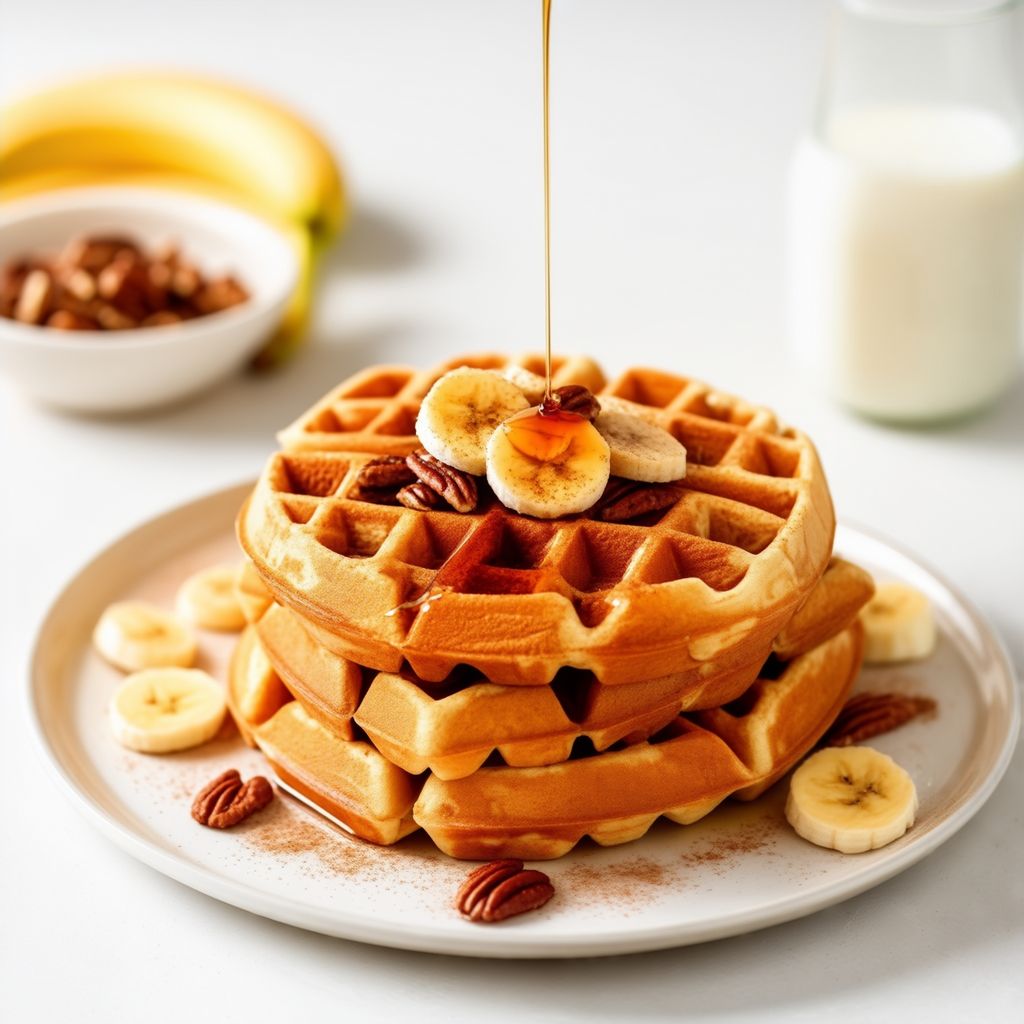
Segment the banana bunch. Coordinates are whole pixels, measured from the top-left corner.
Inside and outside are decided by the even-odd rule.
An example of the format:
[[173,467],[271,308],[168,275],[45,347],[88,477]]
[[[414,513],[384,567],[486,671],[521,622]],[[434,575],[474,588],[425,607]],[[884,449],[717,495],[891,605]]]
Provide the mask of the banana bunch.
[[266,367],[280,362],[299,346],[309,314],[317,259],[345,225],[348,209],[338,167],[322,139],[298,117],[271,101],[226,83],[183,74],[134,72],[73,81],[21,99],[0,112],[0,201],[55,188],[96,184],[129,183],[198,191],[242,206],[272,221],[294,243],[300,266],[299,283],[280,330],[257,362]]

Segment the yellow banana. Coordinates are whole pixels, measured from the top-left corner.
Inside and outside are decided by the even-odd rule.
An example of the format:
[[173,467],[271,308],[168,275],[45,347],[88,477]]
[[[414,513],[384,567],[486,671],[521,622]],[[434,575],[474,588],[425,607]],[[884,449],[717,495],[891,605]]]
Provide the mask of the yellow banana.
[[73,81],[23,98],[0,113],[0,187],[15,185],[19,179],[71,170],[97,173],[163,171],[218,183],[268,214],[303,225],[320,246],[330,241],[344,225],[347,209],[341,179],[330,151],[310,127],[274,102],[220,81],[181,74],[134,72]]
[[0,201],[58,188],[106,184],[133,184],[195,191],[241,206],[268,219],[288,237],[296,251],[299,272],[297,286],[277,333],[254,361],[258,368],[271,368],[288,358],[302,343],[310,314],[317,258],[346,224],[348,209],[340,175],[330,151],[308,126],[272,101],[218,81],[179,74],[137,72],[75,81],[22,99],[0,113]]

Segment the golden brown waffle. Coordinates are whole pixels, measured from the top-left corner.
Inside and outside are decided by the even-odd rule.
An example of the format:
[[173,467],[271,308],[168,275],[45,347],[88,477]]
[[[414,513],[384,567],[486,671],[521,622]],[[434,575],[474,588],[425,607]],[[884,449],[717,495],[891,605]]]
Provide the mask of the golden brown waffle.
[[250,624],[254,623],[262,616],[273,600],[273,596],[267,588],[250,560],[245,559],[239,568],[235,579],[234,592],[246,620]]
[[363,838],[379,844],[392,844],[417,827],[411,816],[411,809],[419,787],[419,782],[390,763],[368,743],[340,738],[306,713],[300,703],[293,700],[253,732],[256,742],[285,786]]
[[466,859],[511,856],[539,859],[561,856],[587,834],[606,846],[639,838],[660,815],[684,824],[697,820],[728,796],[751,799],[783,775],[825,732],[844,703],[861,662],[862,630],[856,621],[837,635],[788,663],[773,657],[749,692],[722,708],[677,717],[649,740],[589,755],[578,749],[571,760],[541,768],[485,767],[459,780],[444,780],[433,774],[418,778],[395,765],[369,742],[343,739],[308,714],[297,700],[286,704],[252,733],[283,783],[318,809],[373,843],[393,843],[420,825],[447,854]]
[[248,745],[255,746],[253,730],[271,717],[292,698],[265,653],[251,625],[244,630],[233,653],[228,669],[227,704],[243,738]]
[[[442,684],[428,684],[414,677],[367,671],[317,645],[294,613],[275,603],[253,629],[260,650],[250,652],[248,634],[235,660],[237,676],[264,679],[264,668],[270,669],[311,717],[342,738],[352,738],[354,721],[390,761],[415,775],[429,769],[446,779],[475,772],[496,749],[509,765],[540,765],[568,759],[575,741],[585,735],[599,751],[625,738],[636,741],[658,730],[685,708],[715,706],[744,692],[757,676],[757,666],[725,667],[695,688],[691,680],[675,677],[605,688],[588,673],[568,670],[550,687],[506,687],[491,683],[471,671],[456,673]],[[240,729],[253,725],[243,717]]]
[[[477,770],[496,751],[505,764],[522,768],[567,761],[577,740],[587,738],[599,752],[622,740],[637,742],[656,732],[681,712],[718,707],[741,696],[755,680],[761,665],[704,666],[717,669],[698,681],[688,675],[610,687],[598,683],[592,674],[565,669],[549,687],[508,687],[492,684],[472,671],[456,673],[442,684],[428,684],[410,674],[366,673],[370,680],[363,695],[363,674],[355,665],[317,645],[294,613],[274,604],[256,626],[264,651],[285,684],[311,715],[342,736],[350,738],[353,717],[374,745],[391,761],[414,775],[429,770],[442,779],[461,778]],[[870,576],[851,564],[835,558],[797,616],[799,623],[782,656],[787,660],[814,647],[849,625],[873,591]]]
[[777,780],[807,752],[828,727],[844,703],[860,665],[863,644],[860,623],[855,623],[827,642],[787,664],[778,661],[780,675],[759,680],[748,696],[715,712],[680,717],[647,742],[542,768],[484,767],[469,777],[448,782],[429,775],[412,812],[416,821],[445,853],[464,859],[503,857],[546,859],[562,856],[587,834],[604,846],[639,839],[661,815],[683,825],[701,818],[725,798],[735,794],[750,798]]
[[[527,767],[548,765],[568,760],[578,740],[585,738],[600,752],[618,742],[638,742],[652,735],[678,716],[682,700],[678,683],[672,678],[612,688],[571,675],[548,687],[508,687],[476,679],[454,689],[437,689],[395,674],[379,673],[370,686],[356,714],[356,721],[374,744],[388,759],[415,775],[428,770],[441,779],[463,778],[479,769],[495,752],[508,766]],[[743,691],[757,674],[743,667],[714,682]]]
[[253,628],[264,656],[275,669],[283,684],[311,716],[343,739],[353,739],[352,719],[361,698],[363,686],[363,672],[358,666],[329,652],[315,643],[292,612],[276,604],[272,604]]
[[[544,360],[542,356],[528,355],[512,359],[497,354],[449,360],[427,373],[405,366],[375,366],[360,372],[343,382],[277,436],[286,450],[321,452],[330,451],[381,454],[407,454],[420,447],[415,431],[415,420],[422,398],[438,378],[450,370],[466,364],[508,373],[514,377],[518,368],[535,375],[544,374]],[[582,384],[595,393],[605,385],[605,378],[599,367],[587,357],[556,358],[552,366],[553,387],[574,383]]]
[[[494,368],[507,360],[487,355],[458,360],[420,375],[387,367],[368,370],[347,382],[282,435],[291,450],[272,456],[239,518],[239,537],[260,575],[279,601],[300,613],[323,646],[362,665],[397,674],[408,664],[420,679],[439,682],[464,663],[497,684],[547,685],[564,666],[588,670],[607,685],[689,672],[717,659],[754,665],[767,657],[773,641],[824,571],[831,549],[835,518],[822,470],[810,441],[798,431],[780,428],[773,414],[686,378],[648,370],[630,370],[605,387],[600,395],[634,403],[640,414],[659,423],[686,444],[689,462],[685,487],[676,505],[631,524],[606,523],[587,515],[543,522],[515,514],[488,497],[475,514],[412,510],[349,498],[359,468],[377,451],[408,451],[418,444],[410,432],[419,400],[434,379],[455,364]],[[373,401],[376,412],[358,427],[346,427],[345,409]]]
[[840,558],[832,558],[820,582],[773,642],[773,652],[783,659],[789,660],[817,645],[823,639],[830,637],[854,621],[859,611],[871,599],[875,589],[873,578],[864,569]]

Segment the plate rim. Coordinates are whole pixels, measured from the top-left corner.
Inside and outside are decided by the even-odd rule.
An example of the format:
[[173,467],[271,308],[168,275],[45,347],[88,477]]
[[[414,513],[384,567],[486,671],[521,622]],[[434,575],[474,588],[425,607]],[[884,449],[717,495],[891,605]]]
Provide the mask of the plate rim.
[[22,706],[37,753],[50,776],[80,814],[122,850],[173,880],[236,908],[289,925],[348,940],[411,951],[482,958],[542,959],[620,955],[685,946],[752,932],[803,917],[867,891],[922,860],[959,831],[987,802],[1007,770],[1021,732],[1021,696],[1015,669],[1001,636],[974,604],[942,574],[878,530],[841,518],[840,529],[858,534],[906,559],[947,591],[993,651],[995,662],[1008,683],[1009,709],[1001,745],[986,774],[934,828],[887,859],[850,878],[839,878],[802,896],[785,895],[768,904],[737,910],[708,921],[682,926],[671,923],[652,925],[621,935],[582,929],[576,935],[517,935],[516,921],[488,931],[483,943],[481,930],[469,927],[463,939],[444,926],[418,923],[414,931],[379,922],[369,915],[340,908],[326,910],[301,900],[266,892],[166,850],[119,821],[96,803],[65,767],[43,723],[38,700],[42,672],[42,644],[50,623],[77,583],[116,548],[142,530],[158,528],[161,521],[178,516],[190,508],[226,500],[231,493],[253,486],[248,479],[202,493],[169,507],[121,531],[66,576],[35,625],[25,677]]

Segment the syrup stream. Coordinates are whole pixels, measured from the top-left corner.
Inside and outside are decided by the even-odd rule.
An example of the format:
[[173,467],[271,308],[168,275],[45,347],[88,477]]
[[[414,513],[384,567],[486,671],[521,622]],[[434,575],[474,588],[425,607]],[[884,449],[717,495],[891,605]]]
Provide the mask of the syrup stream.
[[[549,69],[551,0],[541,0],[542,25],[543,125],[544,233],[545,262],[545,393],[539,411],[528,416],[529,421],[544,418],[544,427],[539,429],[535,424],[532,432],[527,428],[531,425],[524,422],[525,437],[518,447],[539,458],[550,453],[550,448],[565,447],[568,438],[581,419],[573,414],[560,413],[557,401],[552,397],[551,266],[550,224]],[[431,586],[421,595],[386,612],[386,616],[391,617],[404,610],[428,611],[431,602],[443,596],[444,591]]]
[[542,8],[542,63],[543,85],[543,156],[544,212],[545,274],[545,336],[546,340],[545,355],[545,406],[551,398],[552,370],[551,291],[550,198],[549,119],[549,65],[551,0],[541,0]]

